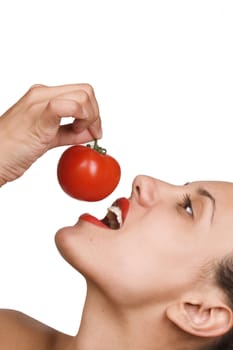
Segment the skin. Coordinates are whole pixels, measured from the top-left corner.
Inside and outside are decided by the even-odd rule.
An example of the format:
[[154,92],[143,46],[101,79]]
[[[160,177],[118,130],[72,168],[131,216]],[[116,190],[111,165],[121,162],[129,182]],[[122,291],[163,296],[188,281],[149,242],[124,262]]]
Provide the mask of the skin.
[[[199,307],[216,308],[222,308],[221,317],[228,319],[227,329],[232,327],[232,315],[226,304],[225,296],[215,285],[211,274],[201,278],[204,268],[211,262],[233,251],[232,229],[233,187],[232,183],[216,182],[197,182],[184,186],[174,186],[147,176],[137,176],[133,182],[130,200],[130,209],[122,229],[113,231],[80,221],[74,226],[61,229],[56,236],[56,243],[63,257],[86,277],[88,289],[86,306],[84,310],[84,321],[71,349],[105,349],[109,348],[114,349],[181,349],[182,342],[184,350],[193,343],[193,349],[199,344],[205,343],[205,339],[198,340],[191,336],[186,338],[182,332],[174,329],[170,321],[175,323],[174,315],[169,319],[170,307],[184,302],[193,304],[191,311],[196,315]],[[180,203],[187,192],[192,197],[193,216],[189,207],[183,208]],[[220,331],[214,328],[204,336],[211,339]],[[206,189],[215,199],[215,205],[205,192],[198,193],[199,188]],[[88,333],[97,336],[85,341],[85,337]],[[104,343],[97,347],[97,339],[105,339]],[[106,339],[109,334],[111,335],[108,344]],[[99,330],[100,319],[103,324]],[[115,339],[115,347],[111,342]],[[97,316],[95,320],[93,309]]]
[[[65,335],[17,311],[0,310],[0,346],[9,350],[17,349],[52,350],[115,350],[194,349],[217,338],[232,328],[233,318],[224,293],[217,287],[213,278],[212,264],[233,251],[232,227],[233,191],[233,184],[222,182],[196,182],[183,186],[175,186],[147,176],[137,176],[133,181],[128,215],[122,227],[118,230],[105,229],[80,219],[74,226],[65,227],[58,231],[55,237],[55,242],[62,256],[85,277],[87,284],[87,295],[79,330],[76,336]],[[85,142],[91,139],[101,137],[101,125],[98,106],[92,87],[86,84],[79,84],[56,87],[34,86],[10,109],[0,119],[0,137],[2,146],[0,150],[0,184],[2,185],[22,175],[33,162],[49,149],[60,145]],[[61,118],[74,115],[74,122],[68,126],[61,126]],[[188,194],[191,198],[192,206],[183,203],[183,197]]]
[[[0,138],[1,142],[0,155],[0,186],[21,176],[31,165],[37,159],[50,149],[57,146],[77,144],[100,138],[102,134],[100,117],[98,104],[92,86],[88,84],[75,84],[50,87],[38,84],[31,87],[23,97],[5,113],[0,117]],[[73,122],[66,125],[61,125],[61,120],[73,115]]]

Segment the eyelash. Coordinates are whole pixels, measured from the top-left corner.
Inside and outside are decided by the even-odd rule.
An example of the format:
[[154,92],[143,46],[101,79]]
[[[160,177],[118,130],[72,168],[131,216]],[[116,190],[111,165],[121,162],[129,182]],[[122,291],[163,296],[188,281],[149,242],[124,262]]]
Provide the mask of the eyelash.
[[189,194],[185,194],[183,197],[182,201],[180,202],[180,206],[184,209],[186,209],[186,207],[190,207],[192,211],[192,214],[188,213],[190,215],[193,217],[194,215],[193,216],[193,210],[191,198]]

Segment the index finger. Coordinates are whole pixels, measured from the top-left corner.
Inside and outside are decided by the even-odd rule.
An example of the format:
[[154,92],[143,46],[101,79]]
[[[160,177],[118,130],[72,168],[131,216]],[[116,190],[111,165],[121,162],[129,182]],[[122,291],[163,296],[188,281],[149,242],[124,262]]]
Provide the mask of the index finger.
[[37,84],[31,87],[28,91],[22,98],[23,99],[27,99],[30,104],[35,103],[42,103],[50,100],[56,97],[61,97],[61,95],[78,90],[83,91],[88,94],[90,100],[93,106],[94,111],[95,115],[99,115],[99,109],[95,94],[93,87],[89,84],[71,84],[55,86],[49,86]]

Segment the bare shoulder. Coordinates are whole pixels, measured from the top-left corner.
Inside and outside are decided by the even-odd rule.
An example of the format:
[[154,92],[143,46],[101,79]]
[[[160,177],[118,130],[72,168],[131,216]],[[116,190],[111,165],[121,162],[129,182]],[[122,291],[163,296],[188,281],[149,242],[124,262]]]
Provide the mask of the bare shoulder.
[[15,349],[20,350],[56,350],[65,349],[68,345],[72,337],[64,334],[26,315],[21,312],[13,310],[7,309],[0,309],[0,349],[15,350]]

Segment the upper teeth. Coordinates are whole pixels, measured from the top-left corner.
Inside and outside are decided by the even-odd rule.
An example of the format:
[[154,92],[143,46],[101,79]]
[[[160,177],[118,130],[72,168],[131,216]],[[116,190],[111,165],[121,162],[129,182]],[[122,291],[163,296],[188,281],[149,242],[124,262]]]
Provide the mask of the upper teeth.
[[[122,214],[120,208],[116,206],[110,206],[112,207],[108,208],[108,217],[110,226],[116,226],[117,223],[118,227],[121,227],[122,223]],[[115,215],[111,215],[112,212]]]

